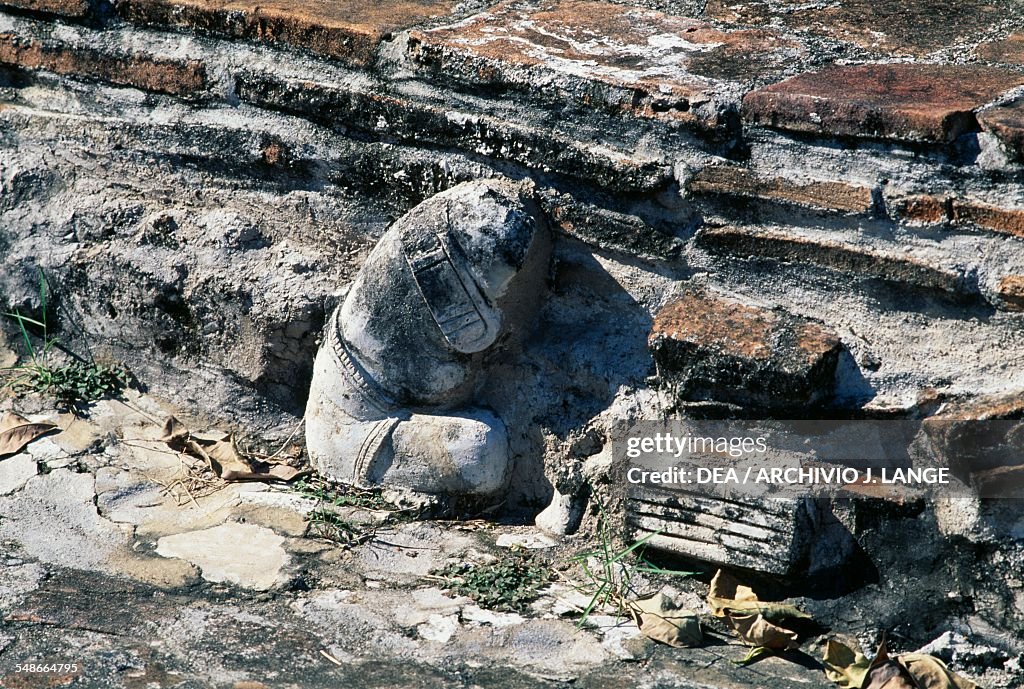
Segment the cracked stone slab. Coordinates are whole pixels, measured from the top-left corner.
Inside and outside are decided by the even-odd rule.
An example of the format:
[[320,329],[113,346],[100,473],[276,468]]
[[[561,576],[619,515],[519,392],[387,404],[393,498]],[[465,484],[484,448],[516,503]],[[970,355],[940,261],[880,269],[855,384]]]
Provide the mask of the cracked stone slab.
[[203,578],[208,581],[228,583],[251,589],[266,590],[281,582],[283,569],[291,560],[283,547],[285,539],[268,528],[247,524],[229,522],[211,528],[163,537],[157,543],[157,553],[166,558],[176,558],[187,561],[200,568]]
[[30,478],[20,492],[13,496],[0,499],[0,539],[17,543],[22,554],[45,563],[81,570],[88,570],[131,577],[162,586],[180,586],[191,580],[194,575],[192,568],[185,563],[169,564],[132,552],[133,530],[130,526],[113,523],[99,514],[94,503],[94,478],[91,474],[59,469]]

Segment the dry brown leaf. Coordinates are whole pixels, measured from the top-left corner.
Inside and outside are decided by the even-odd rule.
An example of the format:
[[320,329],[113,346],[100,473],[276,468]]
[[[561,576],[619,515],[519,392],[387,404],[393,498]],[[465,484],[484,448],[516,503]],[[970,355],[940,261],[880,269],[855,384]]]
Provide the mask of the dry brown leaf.
[[726,617],[730,611],[742,613],[753,613],[762,615],[767,621],[774,622],[787,618],[809,618],[810,616],[791,605],[761,602],[750,587],[740,584],[738,580],[722,570],[718,570],[710,584],[707,600],[714,614],[720,617]]
[[173,416],[168,418],[164,426],[162,440],[175,450],[193,456],[206,462],[221,480],[232,482],[247,481],[289,481],[299,476],[302,472],[287,465],[273,465],[267,472],[258,471],[251,461],[238,450],[231,434],[221,432],[203,433],[192,433],[178,420]]
[[679,608],[663,591],[652,596],[630,602],[630,611],[637,626],[644,635],[656,641],[675,647],[689,647],[698,645],[704,641],[697,614],[691,610]]
[[734,630],[743,642],[749,645],[774,650],[791,650],[799,646],[797,633],[771,623],[762,615],[758,613],[736,613],[729,611],[725,616]]
[[861,689],[867,677],[871,663],[866,656],[841,642],[831,639],[827,642],[823,660],[826,676],[844,689]]
[[918,686],[924,689],[978,689],[974,682],[951,671],[941,660],[929,655],[913,653],[898,655],[897,660],[916,681]]
[[941,660],[929,655],[913,653],[890,657],[883,637],[875,658],[869,663],[863,655],[834,640],[828,641],[825,656],[826,675],[841,687],[852,689],[978,689],[975,683],[952,672]]
[[0,457],[18,453],[31,441],[57,428],[56,424],[46,423],[33,423],[13,412],[7,411],[0,418]]

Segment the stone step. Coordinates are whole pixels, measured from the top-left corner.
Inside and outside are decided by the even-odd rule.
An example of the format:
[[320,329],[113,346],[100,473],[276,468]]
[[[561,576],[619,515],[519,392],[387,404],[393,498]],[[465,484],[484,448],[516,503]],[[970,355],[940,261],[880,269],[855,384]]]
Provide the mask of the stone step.
[[697,233],[696,242],[698,246],[713,253],[745,257],[767,258],[795,264],[809,264],[855,276],[938,291],[959,298],[978,298],[978,287],[962,267],[943,265],[942,259],[934,255],[919,259],[917,255],[926,253],[923,248],[900,252],[895,248],[880,248],[874,244],[854,243],[827,232],[803,232],[790,228],[765,228],[725,226],[704,229]]
[[479,109],[460,110],[450,105],[437,104],[421,98],[413,98],[393,90],[376,88],[374,84],[338,84],[282,77],[264,72],[248,71],[237,76],[236,93],[240,99],[255,106],[297,114],[334,126],[366,131],[376,136],[422,146],[448,146],[485,156],[513,162],[546,172],[554,172],[596,182],[606,189],[616,191],[653,191],[666,185],[671,172],[661,160],[646,156],[633,156],[609,147],[588,144],[548,126],[532,126],[526,117],[517,120],[482,113]]
[[457,24],[431,29],[416,29],[409,34],[408,55],[423,73],[442,80],[478,86],[512,87],[528,93],[589,108],[596,107],[646,119],[655,119],[708,130],[736,127],[733,114],[748,81],[772,79],[806,54],[804,47],[794,36],[784,36],[770,29],[720,29],[705,21],[606,2],[587,0],[556,0],[540,7],[507,1]]

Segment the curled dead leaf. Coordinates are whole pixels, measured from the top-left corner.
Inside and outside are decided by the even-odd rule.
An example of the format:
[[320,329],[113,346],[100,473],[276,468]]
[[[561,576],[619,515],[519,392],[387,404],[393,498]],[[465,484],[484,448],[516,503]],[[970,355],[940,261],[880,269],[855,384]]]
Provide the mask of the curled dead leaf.
[[0,457],[19,453],[28,443],[58,427],[54,423],[33,423],[13,412],[7,411],[0,418]]
[[862,653],[839,641],[830,638],[826,645],[823,661],[826,675],[829,679],[844,689],[862,689],[872,662]]
[[173,416],[166,419],[161,440],[173,449],[201,460],[208,464],[218,477],[228,482],[255,481],[290,481],[305,472],[284,464],[274,464],[263,470],[256,461],[249,458],[239,451],[231,434],[221,432],[205,433],[194,433]]
[[663,591],[655,595],[629,602],[629,607],[635,623],[644,635],[656,641],[675,647],[690,647],[698,645],[704,640],[697,614],[691,610],[680,608]]
[[726,618],[730,625],[742,641],[750,646],[761,647],[771,650],[791,650],[799,646],[797,633],[771,623],[762,615],[758,613],[736,613],[732,611],[727,611]]
[[797,618],[810,619],[808,615],[794,606],[760,601],[751,588],[742,584],[732,576],[718,569],[710,584],[707,600],[714,614],[720,617],[726,617],[730,611],[737,613],[756,613],[764,617],[767,621],[774,622],[788,618]]
[[886,640],[884,636],[874,659],[869,662],[863,654],[835,640],[831,640],[827,643],[824,659],[827,676],[841,687],[852,689],[978,689],[975,683],[951,671],[941,660],[929,655],[913,653],[890,657],[886,647]]

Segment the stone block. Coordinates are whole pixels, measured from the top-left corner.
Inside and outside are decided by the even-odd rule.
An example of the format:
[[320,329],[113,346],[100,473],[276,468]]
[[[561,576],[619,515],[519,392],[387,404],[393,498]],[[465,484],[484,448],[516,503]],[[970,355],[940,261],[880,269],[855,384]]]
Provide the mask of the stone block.
[[930,263],[902,253],[877,249],[833,239],[820,239],[781,229],[759,229],[729,226],[703,229],[697,236],[698,245],[712,252],[768,258],[795,263],[807,263],[861,277],[878,279],[898,284],[907,284],[960,297],[975,297],[977,290],[959,269]]
[[1008,90],[1024,84],[1024,75],[991,67],[971,65],[930,65],[898,63],[827,67],[819,71],[802,74],[782,82],[748,93],[743,100],[744,119],[752,124],[829,136],[848,136],[948,143],[962,134],[977,129],[975,110],[993,101]]
[[450,15],[455,3],[450,0],[330,0],[313,3],[297,3],[281,0],[258,2],[251,0],[118,0],[115,5],[119,15],[132,23],[179,29],[288,45],[356,65],[366,65],[372,62],[379,44],[397,32],[430,20]]
[[841,344],[837,336],[821,325],[779,309],[770,310],[746,304],[692,288],[665,306],[656,314],[649,338],[649,344],[661,375],[668,382],[678,385],[680,395],[685,399],[722,401],[754,408],[797,408],[823,401],[832,395]]
[[744,168],[725,166],[713,166],[702,169],[686,185],[691,193],[704,194],[714,194],[779,201],[805,207],[844,213],[867,214],[873,210],[872,190],[866,187],[831,181],[817,181],[797,182],[779,177],[764,177]]
[[169,59],[138,52],[131,53],[74,45],[55,40],[42,41],[8,32],[0,34],[0,63],[32,70],[44,70],[63,75],[105,81],[113,84],[184,97],[201,95],[207,88],[206,68],[202,61]]
[[890,203],[890,209],[896,219],[906,224],[915,225],[923,225],[944,223],[951,219],[951,207],[949,198],[923,194],[893,199]]
[[456,25],[412,32],[409,47],[410,57],[424,69],[442,77],[477,84],[511,85],[569,100],[588,107],[599,107],[640,116],[687,123],[713,129],[723,125],[729,90],[718,87],[718,80],[745,81],[780,71],[789,56],[802,51],[801,46],[771,30],[744,30],[724,31],[702,21],[619,4],[581,0],[562,0],[535,6],[511,0]]

